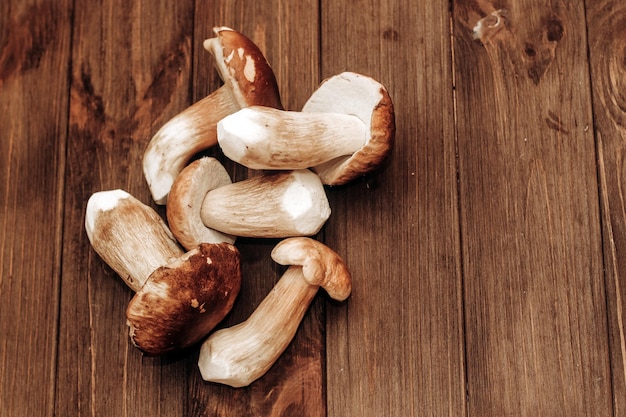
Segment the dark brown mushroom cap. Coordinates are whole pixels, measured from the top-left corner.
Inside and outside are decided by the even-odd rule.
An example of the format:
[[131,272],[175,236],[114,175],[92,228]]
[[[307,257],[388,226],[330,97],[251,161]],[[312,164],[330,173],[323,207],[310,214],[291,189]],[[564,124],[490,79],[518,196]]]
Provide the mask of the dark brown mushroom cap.
[[241,108],[257,105],[283,109],[275,76],[267,60],[257,45],[247,37],[235,30],[225,27],[217,27],[213,29],[217,37],[205,41],[204,45],[205,49],[214,55],[217,69],[224,83],[229,86]]
[[144,286],[131,301],[126,312],[131,338],[134,344],[146,354],[157,355],[191,346],[199,341],[211,331],[230,311],[239,292],[241,283],[240,256],[236,247],[228,243],[203,244],[187,253],[179,259],[154,271]]
[[311,96],[303,108],[302,112],[332,112],[355,115],[369,127],[370,137],[366,144],[359,150],[349,157],[340,157],[312,168],[320,177],[323,183],[329,185],[341,185],[352,181],[380,167],[389,155],[393,147],[395,139],[395,113],[393,104],[388,92],[384,86],[370,77],[352,72],[345,72],[325,80]]

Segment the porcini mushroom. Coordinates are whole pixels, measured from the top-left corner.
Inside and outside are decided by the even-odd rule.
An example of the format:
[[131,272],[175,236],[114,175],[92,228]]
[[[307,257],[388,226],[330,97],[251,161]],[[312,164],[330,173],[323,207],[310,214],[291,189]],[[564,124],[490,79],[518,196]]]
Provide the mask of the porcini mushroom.
[[382,164],[392,149],[395,133],[395,118],[393,104],[385,87],[370,77],[350,72],[345,72],[328,79],[313,93],[300,112],[278,110],[260,106],[254,106],[240,110],[222,119],[217,125],[218,143],[227,157],[249,168],[256,169],[293,169],[312,168],[321,178],[323,183],[329,185],[339,185],[347,183],[375,169]]
[[92,195],[87,204],[85,223],[87,234],[94,249],[107,264],[136,292],[127,309],[126,314],[132,342],[146,354],[157,355],[191,346],[204,337],[220,322],[231,309],[241,285],[240,259],[238,250],[230,243],[202,244],[184,254],[158,213],[123,190],[100,191]]
[[272,290],[247,320],[232,327],[215,331],[201,346],[198,364],[203,379],[236,387],[247,386],[265,374],[284,351],[293,338],[305,313],[320,287],[324,288],[331,298],[341,301],[345,300],[351,294],[351,275],[346,265],[339,255],[323,244],[312,239],[303,237],[296,237],[283,240],[273,249],[271,256],[279,264],[290,265]]
[[144,174],[154,200],[158,204],[166,204],[171,185],[178,174],[194,155],[217,144],[216,131],[216,123],[225,116],[250,105],[258,105],[278,108],[282,109],[277,83],[272,70],[260,49],[249,39],[235,30],[225,27],[215,27],[216,37],[204,40],[203,47],[214,56],[216,69],[225,84],[208,96],[192,105],[164,124],[152,138],[145,151],[143,159]]
[[207,193],[211,190],[231,184],[232,182],[226,170],[217,159],[210,157],[202,157],[184,168],[174,182],[172,186],[166,212],[169,227],[175,237],[182,246],[189,249],[203,242],[215,243],[220,242],[234,243],[236,237],[208,227],[204,224],[201,217],[202,205]]
[[232,236],[279,238],[295,236],[308,236],[316,234],[321,228],[330,215],[331,211],[323,185],[317,175],[309,170],[301,170],[270,172],[264,172],[244,180],[218,187],[211,179],[227,175],[222,165],[215,158],[203,157],[191,163],[182,171],[174,183],[166,210],[169,225],[175,237],[186,246],[192,246],[205,239],[210,239],[216,231]]

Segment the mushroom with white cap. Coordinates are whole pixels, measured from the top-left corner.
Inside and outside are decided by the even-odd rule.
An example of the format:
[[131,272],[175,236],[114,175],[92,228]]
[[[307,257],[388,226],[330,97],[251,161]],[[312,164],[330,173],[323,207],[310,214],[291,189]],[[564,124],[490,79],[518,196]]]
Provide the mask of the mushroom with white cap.
[[93,248],[108,265],[125,280],[129,287],[136,292],[127,309],[126,314],[132,342],[146,354],[157,355],[191,346],[206,336],[230,311],[239,292],[241,283],[240,256],[237,248],[228,243],[202,244],[184,254],[171,233],[156,211],[123,190],[94,192],[87,204],[85,222],[86,231]]
[[320,242],[304,237],[296,237],[282,240],[273,250],[271,256],[279,264],[290,265],[272,290],[247,320],[232,327],[219,330],[212,334],[201,346],[198,364],[203,379],[236,387],[247,386],[265,374],[289,345],[295,334],[305,313],[320,287],[324,288],[331,298],[341,301],[347,299],[351,292],[351,275],[345,263],[338,254]]
[[278,108],[282,109],[277,83],[272,69],[257,45],[241,33],[226,27],[217,27],[213,29],[217,36],[204,41],[204,48],[213,55],[216,68],[224,83],[221,87],[203,99],[195,103],[164,124],[151,139],[145,151],[143,159],[143,171],[153,198],[157,204],[166,204],[171,185],[178,174],[194,155],[217,144],[216,129],[217,122],[225,116],[250,105],[258,105]]
[[204,157],[196,160],[183,169],[174,183],[166,209],[169,227],[176,238],[186,247],[193,246],[204,240],[231,236],[277,238],[314,235],[319,231],[331,214],[330,206],[322,183],[318,176],[310,170],[263,172],[244,180],[221,186],[217,186],[215,179],[227,176],[226,171],[217,159],[210,157]]
[[259,106],[252,106],[227,116],[217,124],[218,144],[227,157],[249,168],[256,169],[296,169],[309,168],[318,173],[324,184],[331,185],[345,184],[379,167],[387,157],[392,149],[395,136],[395,116],[393,104],[385,87],[373,78],[352,72],[345,72],[325,80],[304,105],[301,112],[285,111]]

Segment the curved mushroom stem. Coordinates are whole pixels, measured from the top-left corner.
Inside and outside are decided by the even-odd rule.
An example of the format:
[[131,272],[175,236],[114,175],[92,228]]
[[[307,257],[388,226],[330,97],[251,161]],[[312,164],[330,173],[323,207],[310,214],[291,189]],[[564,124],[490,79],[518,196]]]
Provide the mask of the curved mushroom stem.
[[138,292],[144,285],[154,270],[183,255],[183,252],[168,228],[156,211],[144,204],[128,193],[120,189],[108,191],[101,191],[93,194],[88,201],[86,210],[85,225],[87,234],[93,248],[100,256],[125,282],[133,291]]
[[272,290],[245,322],[227,329],[219,330],[210,336],[202,345],[198,364],[204,380],[225,384],[235,387],[242,387],[248,385],[265,374],[287,347],[293,338],[305,313],[318,290],[318,286],[309,284],[305,279],[300,266],[290,266]]
[[240,387],[248,385],[265,374],[287,347],[294,336],[303,317],[319,287],[323,287],[331,298],[341,301],[345,300],[351,293],[351,275],[342,259],[333,251],[323,244],[312,239],[303,237],[287,238],[274,247],[271,256],[277,263],[290,265],[272,290],[246,321],[230,328],[217,331],[206,340],[201,347],[198,365],[204,380]]
[[194,155],[201,151],[217,144],[217,137],[216,128],[218,121],[241,108],[228,88],[223,85],[205,98],[195,103],[177,115],[160,128],[148,144],[143,157],[143,171],[153,198],[157,204],[166,204],[169,192],[176,177]]
[[143,162],[145,176],[156,204],[166,204],[171,186],[178,174],[194,154],[216,144],[216,124],[223,117],[249,105],[259,105],[282,108],[276,80],[272,70],[258,46],[242,34],[227,27],[214,27],[215,37],[203,41],[204,48],[213,56],[216,69],[224,82],[223,86],[204,99],[191,106],[162,127],[152,139],[146,151]]
[[218,143],[227,157],[249,168],[256,169],[302,169],[312,167],[340,157],[352,155],[364,146],[369,138],[369,128],[356,116],[348,114],[286,111],[260,106],[252,106],[238,111],[222,119],[217,126]]
[[308,170],[298,170],[266,173],[209,191],[203,201],[200,214],[203,223],[208,227],[230,235],[249,237],[261,237],[276,238],[292,236],[307,236],[316,234],[321,228],[330,215],[331,211],[323,185],[316,174]]

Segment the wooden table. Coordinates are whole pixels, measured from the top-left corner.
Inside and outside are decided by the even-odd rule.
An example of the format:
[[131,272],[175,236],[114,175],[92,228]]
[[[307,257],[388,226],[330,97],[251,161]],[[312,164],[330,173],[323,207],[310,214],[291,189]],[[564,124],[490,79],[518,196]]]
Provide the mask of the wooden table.
[[[616,0],[496,2],[484,1],[241,1],[3,0],[0,5],[0,411],[2,416],[470,416],[626,416],[626,165],[626,3]],[[275,70],[285,107],[297,111],[323,79],[347,70],[369,75],[386,85],[396,107],[397,136],[393,154],[383,169],[346,186],[326,189],[333,212],[318,238],[344,257],[354,277],[354,292],[346,303],[331,302],[322,291],[316,298],[291,345],[266,376],[244,389],[203,382],[196,367],[198,349],[168,357],[145,357],[128,342],[124,311],[133,294],[91,248],[84,230],[85,201],[96,191],[122,188],[163,213],[152,201],[139,163],[148,140],[167,120],[221,85],[201,42],[222,24],[239,30],[258,43]],[[238,302],[222,326],[236,324],[249,316],[281,274],[268,255],[276,240],[239,239],[245,278]],[[243,167],[224,161],[234,181],[250,175]],[[473,32],[480,20],[483,30],[477,40]]]

